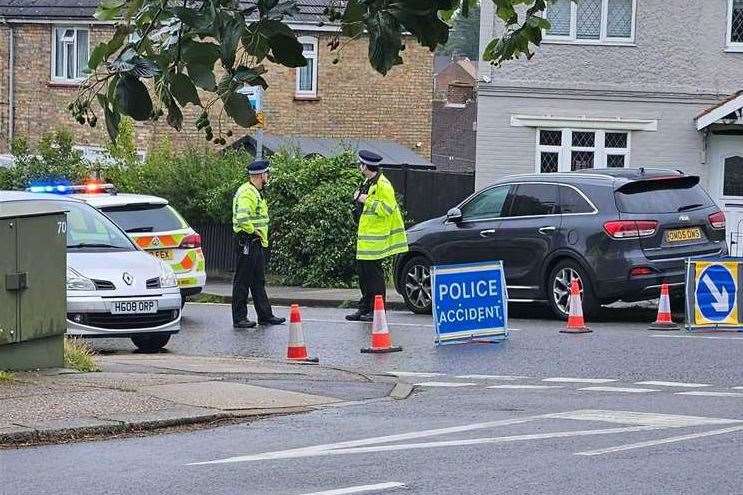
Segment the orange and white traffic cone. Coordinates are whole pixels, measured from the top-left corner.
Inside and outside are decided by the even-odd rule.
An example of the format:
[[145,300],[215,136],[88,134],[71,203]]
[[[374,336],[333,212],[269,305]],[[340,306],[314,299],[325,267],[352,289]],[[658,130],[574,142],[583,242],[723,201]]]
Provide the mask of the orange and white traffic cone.
[[580,290],[577,280],[573,279],[571,282],[570,290],[569,309],[569,315],[566,328],[561,330],[560,333],[568,333],[573,334],[588,333],[593,332],[586,325],[584,320]]
[[649,330],[678,330],[680,327],[673,322],[672,317],[668,284],[663,281],[661,288],[658,312],[656,321],[649,326]]
[[402,347],[392,347],[391,338],[389,333],[383,299],[381,295],[375,296],[374,310],[371,339],[371,348],[360,349],[362,353],[389,353],[402,351]]
[[319,358],[313,358],[309,357],[307,347],[304,340],[300,311],[298,305],[295,304],[291,306],[290,314],[289,335],[289,339],[287,351],[287,359],[294,362],[309,363],[315,363],[319,362]]

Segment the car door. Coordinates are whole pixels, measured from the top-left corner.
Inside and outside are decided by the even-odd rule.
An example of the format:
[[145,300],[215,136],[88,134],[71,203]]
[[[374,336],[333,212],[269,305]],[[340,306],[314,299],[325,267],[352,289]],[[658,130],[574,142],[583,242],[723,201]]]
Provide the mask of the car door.
[[494,248],[499,258],[503,260],[506,278],[509,289],[509,297],[513,299],[537,299],[541,293],[542,281],[542,266],[547,256],[554,248],[561,221],[558,205],[558,188],[557,184],[541,183],[522,183],[515,186],[511,193],[512,199],[508,201],[510,208],[501,221],[496,244]]
[[497,241],[500,219],[507,208],[507,201],[510,197],[511,184],[493,186],[482,191],[468,200],[460,206],[461,218],[457,221],[448,220],[433,245],[432,253],[435,263],[463,263],[489,261],[499,259],[495,254],[495,245]]

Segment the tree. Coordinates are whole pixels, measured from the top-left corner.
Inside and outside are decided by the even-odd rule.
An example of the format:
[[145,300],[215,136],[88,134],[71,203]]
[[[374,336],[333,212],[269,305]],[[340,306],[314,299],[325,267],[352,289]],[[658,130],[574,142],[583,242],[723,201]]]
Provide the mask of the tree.
[[456,14],[453,18],[448,42],[439,49],[439,52],[453,56],[465,56],[472,60],[478,60],[479,56],[480,11],[479,4],[471,8],[469,15],[465,17],[460,14]]
[[[79,123],[96,127],[101,110],[109,136],[115,141],[123,115],[138,121],[157,120],[163,116],[171,127],[181,131],[183,123],[183,108],[190,104],[203,109],[195,125],[204,132],[206,139],[224,145],[221,122],[228,117],[243,128],[255,125],[258,121],[246,95],[235,91],[246,85],[268,87],[264,76],[267,71],[266,61],[292,68],[306,66],[301,44],[287,22],[298,12],[298,0],[102,0],[95,17],[102,21],[117,21],[115,31],[110,39],[97,45],[89,58],[89,74],[68,110]],[[331,49],[340,53],[348,40],[368,36],[368,56],[373,69],[384,75],[401,62],[407,33],[432,51],[448,42],[452,15],[465,20],[476,0],[329,0],[324,16],[341,27],[329,43]],[[540,45],[543,30],[550,25],[540,14],[551,0],[493,0],[498,17],[505,22],[505,34],[489,44],[485,51],[485,59],[496,65],[523,55],[532,56],[532,45]],[[218,114],[217,137],[210,121],[211,109]],[[101,108],[94,108],[94,99]]]

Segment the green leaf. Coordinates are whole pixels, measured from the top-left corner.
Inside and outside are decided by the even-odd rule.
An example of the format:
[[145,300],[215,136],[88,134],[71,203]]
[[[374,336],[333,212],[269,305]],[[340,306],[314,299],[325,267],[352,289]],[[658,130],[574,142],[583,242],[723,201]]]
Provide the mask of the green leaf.
[[402,60],[399,54],[402,49],[402,38],[400,26],[395,17],[388,12],[381,11],[378,12],[368,20],[367,26],[369,33],[369,59],[373,68],[383,75],[386,75],[393,66],[401,64]]
[[250,103],[248,96],[243,94],[237,93],[233,91],[224,96],[222,99],[226,113],[239,125],[245,128],[249,128],[257,123],[257,117]]
[[196,63],[190,63],[186,66],[188,74],[195,85],[208,91],[214,91],[216,87],[216,79],[213,70],[213,66],[208,66]]
[[91,53],[88,63],[88,67],[91,71],[95,71],[105,58],[109,52],[108,46],[108,42],[99,43]]
[[103,109],[105,122],[107,131],[111,140],[115,142],[118,135],[118,131],[121,117],[117,110],[112,110],[110,107],[108,98],[104,95],[99,93],[96,96],[99,103]]
[[153,105],[148,91],[145,85],[137,78],[128,74],[124,74],[119,80],[116,87],[116,97],[119,110],[124,114],[129,116],[138,121],[143,121],[149,119],[152,113]]
[[195,64],[213,67],[215,62],[220,58],[220,51],[218,46],[213,43],[196,42],[191,40],[183,41],[181,54],[183,61],[187,64]]
[[94,16],[97,20],[104,21],[109,21],[121,16],[122,7],[126,4],[125,0],[102,0],[95,13]]
[[176,102],[171,99],[168,105],[168,113],[166,121],[169,125],[178,131],[182,130],[183,119],[183,115],[181,110],[176,103]]
[[303,47],[298,41],[295,34],[289,26],[277,20],[263,19],[258,22],[254,23],[245,30],[242,37],[243,46],[249,54],[254,55],[259,62],[268,56],[270,61],[292,68],[306,66],[307,62],[303,55]]
[[366,13],[366,7],[362,4],[361,0],[349,0],[343,15],[342,24],[342,35],[353,38],[361,35],[364,30],[364,17]]
[[271,53],[270,60],[290,68],[303,67],[307,65],[307,61],[303,54],[303,46],[299,42],[294,35],[288,36],[281,34],[273,35],[269,40],[269,44],[271,47]]
[[238,67],[233,76],[233,80],[239,83],[246,83],[252,86],[256,86],[261,85],[263,89],[267,89],[268,85],[264,78],[260,75],[266,72],[265,68],[263,66],[259,66],[252,68],[241,66]]
[[225,14],[218,23],[218,40],[221,42],[219,48],[223,66],[230,68],[234,66],[237,46],[240,40],[244,24],[243,20]]
[[185,107],[187,103],[191,103],[200,107],[201,105],[200,99],[196,88],[194,84],[188,76],[182,73],[177,73],[172,77],[170,87],[171,92],[181,106]]
[[160,67],[154,61],[140,57],[138,57],[133,61],[134,65],[132,72],[133,74],[139,77],[149,78],[153,77],[157,75],[161,72]]

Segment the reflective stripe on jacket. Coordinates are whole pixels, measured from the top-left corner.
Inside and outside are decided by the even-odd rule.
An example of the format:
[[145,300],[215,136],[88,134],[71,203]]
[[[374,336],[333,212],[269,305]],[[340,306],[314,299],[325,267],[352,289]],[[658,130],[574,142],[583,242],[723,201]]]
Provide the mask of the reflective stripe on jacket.
[[393,186],[385,176],[380,174],[376,183],[371,186],[359,221],[356,258],[360,260],[377,260],[408,251],[407,239],[402,216],[396,200]]
[[252,183],[246,181],[237,191],[233,200],[233,229],[235,233],[244,232],[248,234],[257,234],[261,241],[262,247],[268,247],[268,228],[269,220],[267,203]]

